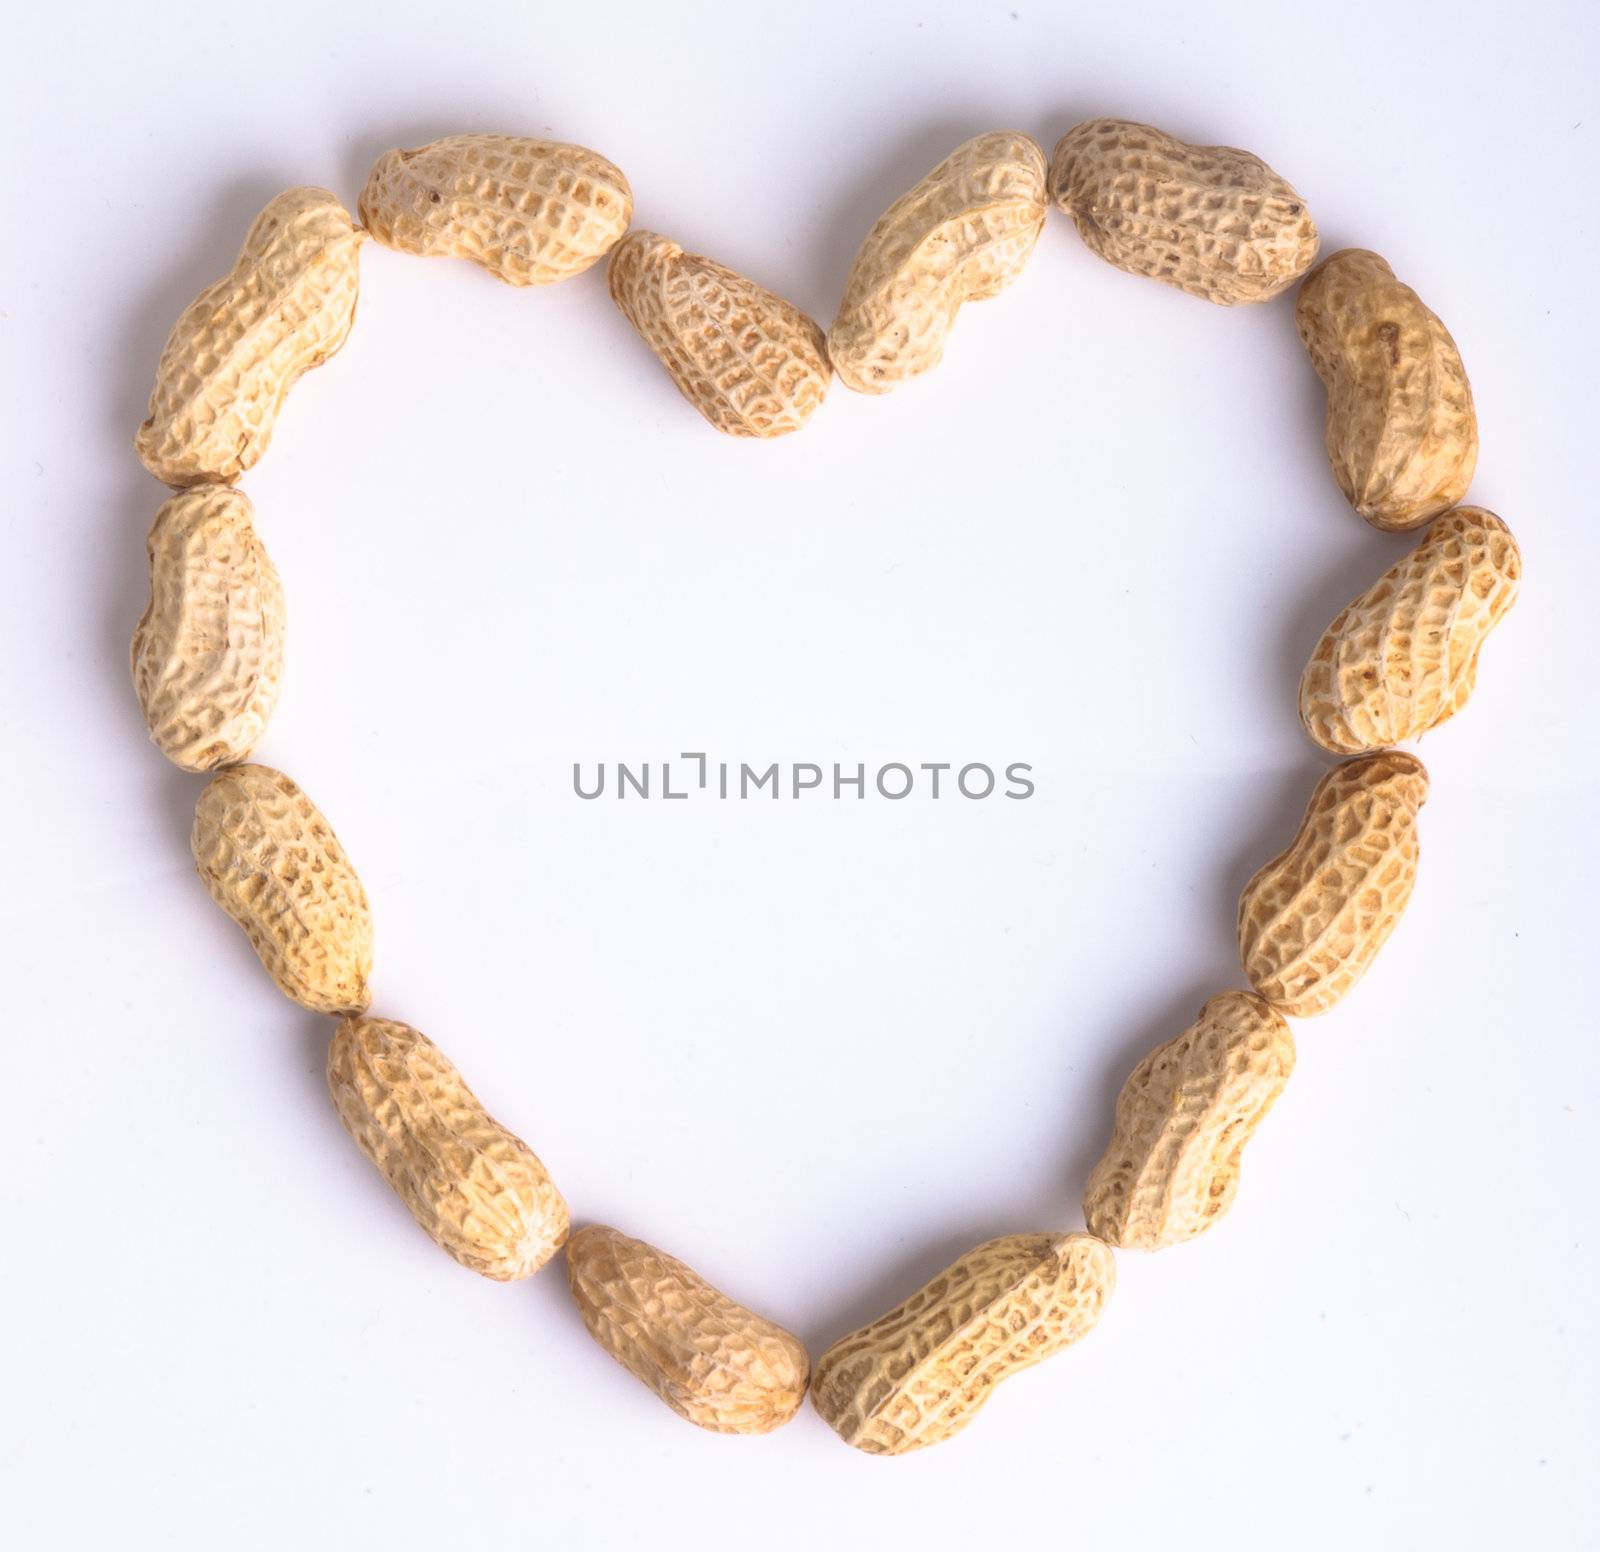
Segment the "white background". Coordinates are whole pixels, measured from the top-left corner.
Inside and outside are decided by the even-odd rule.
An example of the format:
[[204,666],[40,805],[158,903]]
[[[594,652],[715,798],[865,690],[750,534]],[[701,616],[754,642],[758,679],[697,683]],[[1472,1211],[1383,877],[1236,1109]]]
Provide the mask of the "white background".
[[[1592,5],[1078,6],[746,2],[719,6],[38,6],[9,17],[0,96],[10,171],[0,263],[5,1041],[0,1537],[16,1548],[508,1545],[548,1548],[1598,1546],[1597,1175],[1595,584],[1597,37]],[[1311,202],[1327,247],[1375,246],[1448,322],[1473,376],[1484,442],[1473,498],[1507,517],[1527,556],[1524,598],[1487,650],[1471,708],[1422,748],[1434,776],[1415,902],[1370,976],[1336,1013],[1297,1026],[1299,1070],[1250,1150],[1233,1215],[1191,1247],[1119,1258],[1120,1287],[1092,1339],[1007,1386],[959,1440],[895,1462],[855,1454],[808,1410],[771,1438],[711,1437],[675,1418],[585,1336],[557,1265],[512,1288],[472,1278],[430,1245],[338,1126],[321,1078],[329,1024],[286,1003],[195,880],[185,843],[196,788],[146,743],[125,660],[146,587],[142,538],[162,495],[129,448],[165,331],[276,190],[319,181],[351,202],[380,151],[475,127],[576,139],[616,159],[636,190],[636,220],[753,275],[827,323],[857,243],[881,208],[968,135],[1013,126],[1045,142],[1102,113],[1260,152]],[[1375,534],[1342,504],[1320,451],[1321,393],[1294,334],[1291,303],[1223,310],[1111,269],[1055,214],[1019,283],[961,317],[942,368],[886,399],[835,390],[804,434],[767,446],[716,437],[683,402],[608,300],[601,269],[548,291],[514,292],[468,266],[365,250],[359,323],[345,352],[295,389],[268,458],[245,480],[290,600],[290,679],[260,757],[293,773],[329,814],[363,873],[377,919],[376,1011],[425,1028],[549,1166],[576,1213],[650,1238],[821,1350],[989,1235],[1080,1224],[1079,1196],[1126,1070],[1238,977],[1230,925],[1240,884],[1287,840],[1323,762],[1294,720],[1297,672],[1322,626],[1412,541]],[[573,761],[667,759],[686,749],[732,760],[1032,762],[1032,801],[578,802]]]

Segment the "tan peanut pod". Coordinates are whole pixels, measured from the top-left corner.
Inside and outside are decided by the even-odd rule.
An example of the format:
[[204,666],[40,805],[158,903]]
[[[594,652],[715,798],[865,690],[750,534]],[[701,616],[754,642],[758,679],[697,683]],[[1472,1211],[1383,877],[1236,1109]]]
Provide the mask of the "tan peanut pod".
[[608,268],[609,293],[640,336],[661,361],[685,398],[717,429],[734,436],[777,437],[798,430],[824,399],[831,375],[821,329],[800,309],[742,276],[702,256],[685,253],[677,243],[650,231],[633,231],[613,250]]
[[327,1073],[330,1092],[343,1124],[431,1238],[460,1264],[498,1282],[516,1280],[536,1273],[565,1242],[569,1225],[568,1207],[535,1153],[488,1115],[445,1054],[422,1033],[401,1022],[353,1016],[341,1020],[329,1049]]
[[245,931],[264,967],[287,996],[313,1012],[354,1013],[367,1008],[373,930],[365,891],[326,818],[290,778],[269,766],[249,764],[227,767],[211,778],[197,800],[191,846],[200,876],[214,899]]
[[1120,269],[1172,285],[1221,306],[1261,302],[1281,293],[1313,264],[1319,241],[1316,227],[1297,191],[1256,156],[1228,146],[1191,145],[1150,126],[1126,120],[1102,118],[1079,124],[1056,144],[1050,165],[1050,192],[1057,206],[1070,215],[1089,250]]
[[610,1227],[591,1225],[576,1231],[566,1249],[569,1285],[587,1329],[600,1345],[683,1418],[714,1433],[765,1434],[791,1420],[805,1398],[810,1364],[804,1345],[789,1332],[729,1299],[679,1260]]
[[1307,277],[1296,302],[1296,323],[1313,365],[1328,392],[1325,444],[1336,483],[1359,514],[1376,527],[1391,532],[1417,527],[1456,504],[1466,492],[1477,463],[1478,432],[1471,390],[1457,347],[1441,322],[1374,252],[1347,248],[1328,257]]
[[1356,753],[1415,738],[1445,722],[1466,704],[1475,686],[1479,653],[1489,634],[1515,602],[1522,570],[1517,543],[1500,517],[1479,507],[1459,507],[1436,519],[1419,545],[1339,614],[1321,638],[1302,676],[1299,703],[1301,722],[1318,745],[1339,754]]
[[1134,1070],[1118,1095],[1113,1139],[1088,1180],[1084,1205],[1088,1229],[1115,1247],[1153,1250],[1191,1239],[1212,1226],[1232,1205],[1238,1186],[1242,1150],[1286,1084],[1296,1060],[1293,1039],[1285,1021],[1263,998],[1242,991],[1211,997],[1189,1030],[1151,1051]]
[[324,189],[302,186],[275,197],[254,221],[231,271],[200,294],[176,322],[160,358],[147,416],[134,441],[139,457],[157,478],[172,486],[236,479],[265,454],[289,388],[307,371],[322,364],[343,346],[354,319],[359,285],[359,249],[364,237],[335,197]]
[[1288,849],[1264,865],[1245,886],[1239,905],[1238,933],[1243,969],[1261,996],[1289,1016],[1308,1017],[1329,1010],[1365,972],[1396,925],[1413,891],[1418,855],[1417,816],[1428,794],[1428,776],[1420,761],[1406,753],[1388,750],[1345,762],[1319,781],[1296,837]]
[[279,696],[284,646],[284,602],[280,580],[252,524],[253,508],[246,495],[230,486],[206,485],[175,495],[158,511],[147,540],[152,598],[135,631],[131,646],[131,667],[136,693],[153,741],[176,764],[189,771],[205,771],[243,759],[261,738]]
[[833,368],[848,387],[865,393],[884,393],[938,365],[961,305],[995,296],[1018,276],[1038,240],[1047,213],[1046,170],[1042,149],[1030,136],[996,131],[966,142],[885,211],[869,232],[854,259],[840,307],[826,341]]
[[883,1317],[833,1344],[817,1362],[812,1385],[813,1406],[846,1443],[870,1453],[895,1456],[952,1437],[972,1420],[1001,1381],[1068,1346],[1093,1328],[1115,1284],[1115,1266],[1110,1248],[1090,1234],[1011,1234],[976,1247]]
[[600,260],[628,229],[633,203],[628,181],[614,163],[584,147],[552,141],[499,134],[459,134],[416,148],[387,151],[374,165],[358,202],[359,219],[381,244],[414,255],[464,258],[514,286],[545,285],[572,277]]

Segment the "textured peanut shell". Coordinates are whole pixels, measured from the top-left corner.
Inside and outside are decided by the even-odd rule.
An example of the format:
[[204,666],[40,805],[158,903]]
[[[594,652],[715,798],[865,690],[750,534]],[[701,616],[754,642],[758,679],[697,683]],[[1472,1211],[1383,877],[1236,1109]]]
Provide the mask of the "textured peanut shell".
[[1285,1021],[1261,996],[1231,991],[1209,999],[1190,1029],[1147,1054],[1118,1094],[1113,1139],[1089,1178],[1084,1205],[1088,1229],[1110,1244],[1123,1248],[1157,1249],[1193,1238],[1210,1227],[1230,1209],[1237,1191],[1242,1150],[1289,1079],[1295,1060],[1294,1042]]
[[1258,157],[1232,147],[1191,145],[1148,125],[1104,117],[1079,124],[1057,143],[1050,164],[1050,192],[1057,206],[1071,216],[1085,244],[1101,258],[1127,272],[1158,280],[1222,306],[1259,302],[1281,293],[1313,264],[1319,241],[1315,225],[1297,192]]
[[1466,704],[1475,686],[1479,654],[1487,637],[1515,602],[1521,575],[1521,554],[1503,520],[1481,507],[1459,507],[1436,519],[1419,545],[1338,615],[1320,640],[1301,678],[1299,709],[1302,723],[1316,743],[1338,754],[1356,753],[1415,738],[1446,721]]
[[446,1055],[420,1031],[397,1021],[352,1016],[341,1020],[329,1049],[327,1073],[330,1092],[343,1124],[431,1238],[459,1263],[496,1281],[516,1280],[535,1273],[565,1242],[569,1223],[567,1205],[534,1152],[488,1115]]
[[1470,386],[1454,341],[1437,318],[1376,253],[1348,248],[1329,256],[1305,279],[1296,304],[1297,328],[1328,394],[1325,441],[1334,478],[1357,512],[1377,528],[1392,531],[1414,528],[1456,504],[1467,491],[1477,461],[1478,431]]
[[1029,136],[1010,132],[993,132],[964,143],[884,212],[869,232],[854,259],[840,307],[826,341],[834,370],[850,389],[882,394],[938,365],[961,305],[995,296],[1018,276],[1037,242],[1047,213],[1046,170],[1042,149]]
[[610,1227],[592,1225],[575,1232],[567,1248],[568,1282],[585,1324],[599,1345],[659,1396],[675,1413],[700,1427],[719,1433],[762,1434],[776,1429],[793,1417],[805,1398],[810,1364],[804,1345],[789,1332],[729,1299],[679,1260]]
[[1263,866],[1245,887],[1239,905],[1238,934],[1243,967],[1259,994],[1291,1016],[1309,1016],[1329,1010],[1365,972],[1403,914],[1414,885],[1418,852],[1417,816],[1428,795],[1428,776],[1420,761],[1405,752],[1387,750],[1345,762],[1318,782],[1299,830],[1289,848]]
[[948,1439],[969,1423],[1002,1380],[1068,1346],[1093,1328],[1115,1284],[1112,1251],[1095,1236],[1076,1234],[1012,1234],[974,1248],[884,1317],[836,1342],[817,1362],[811,1390],[815,1409],[846,1442],[872,1454],[900,1454]]
[[609,293],[645,343],[657,355],[686,399],[718,430],[736,436],[771,438],[797,431],[823,401],[831,375],[821,329],[798,308],[742,276],[702,256],[685,253],[677,243],[650,231],[633,231],[614,249],[608,267]]
[[176,764],[189,771],[205,771],[243,759],[263,734],[279,696],[284,646],[284,602],[280,580],[253,526],[251,502],[230,486],[206,485],[173,496],[158,512],[147,539],[152,599],[135,629],[131,647],[131,670],[136,693],[153,741]]
[[343,346],[354,319],[358,292],[359,249],[364,237],[331,192],[304,186],[278,195],[255,218],[231,272],[202,292],[176,322],[160,358],[147,416],[134,441],[139,456],[156,478],[175,486],[236,479],[265,454],[289,389],[307,371],[323,363]]
[[549,285],[580,273],[604,256],[626,231],[632,215],[632,194],[626,178],[612,162],[582,146],[493,133],[449,136],[418,148],[387,151],[373,167],[357,204],[361,222],[382,245],[410,254],[464,258],[514,286]]
[[200,876],[216,902],[243,928],[262,963],[284,994],[308,1009],[332,1014],[365,1010],[372,953],[372,928],[366,893],[327,820],[290,777],[262,764],[228,766],[211,778],[197,800],[191,845]]

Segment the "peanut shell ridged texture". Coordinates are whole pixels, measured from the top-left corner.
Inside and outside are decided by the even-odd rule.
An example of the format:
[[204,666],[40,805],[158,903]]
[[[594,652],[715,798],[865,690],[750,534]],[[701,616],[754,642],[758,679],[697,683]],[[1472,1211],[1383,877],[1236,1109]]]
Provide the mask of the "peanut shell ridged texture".
[[1427,797],[1428,779],[1422,763],[1409,754],[1388,750],[1346,762],[1320,780],[1291,847],[1264,865],[1247,884],[1239,901],[1238,932],[1243,967],[1259,994],[1291,1016],[1310,1016],[1330,1009],[1364,973],[1396,925],[1413,891],[1418,855],[1417,816]]
[[272,768],[256,764],[228,767],[210,779],[197,801],[191,846],[201,878],[217,903],[243,928],[265,968],[285,994],[308,1009],[332,1014],[365,1010],[372,953],[372,928],[366,893],[327,820],[291,778]]
[[1352,249],[1332,254],[1307,277],[1296,302],[1296,323],[1313,365],[1327,390],[1326,448],[1336,482],[1359,514],[1374,526],[1391,532],[1414,528],[1456,504],[1466,492],[1477,461],[1478,431],[1470,386],[1456,345],[1440,321],[1375,253]]
[[1337,616],[1317,645],[1300,683],[1300,718],[1311,737],[1324,748],[1345,755],[1415,738],[1446,721],[1466,704],[1475,686],[1479,654],[1487,637],[1515,602],[1521,574],[1520,550],[1503,521],[1483,508],[1459,507],[1435,520],[1418,546]]
[[307,371],[323,363],[343,346],[354,320],[359,284],[359,249],[364,237],[331,192],[304,186],[274,197],[253,223],[231,272],[208,288],[181,314],[162,352],[146,418],[134,441],[140,458],[156,477],[173,486],[233,481],[265,454],[289,388]]
[[232,487],[208,484],[176,495],[159,510],[147,540],[152,596],[131,640],[131,667],[136,693],[153,741],[176,764],[189,771],[205,771],[243,759],[262,736],[277,701],[281,682],[285,626],[283,593],[277,573],[255,531],[250,500]]
[[701,1427],[718,1433],[763,1434],[789,1421],[805,1399],[810,1363],[803,1344],[787,1331],[729,1299],[678,1259],[606,1226],[587,1226],[574,1234],[567,1248],[568,1282],[583,1319],[594,1339],[680,1416]]
[[1093,1235],[1012,1234],[977,1246],[884,1317],[833,1344],[817,1362],[811,1394],[817,1411],[847,1443],[873,1454],[902,1454],[949,1438],[969,1423],[1002,1380],[1066,1347],[1092,1329],[1115,1284],[1112,1251]]
[[402,1022],[351,1016],[340,1023],[330,1047],[327,1070],[330,1091],[343,1124],[431,1238],[459,1263],[498,1282],[528,1277],[542,1267],[566,1240],[569,1223],[567,1205],[534,1152],[487,1114],[448,1058],[424,1035]]
[[1051,159],[1050,191],[1057,206],[1071,216],[1090,251],[1122,270],[1161,281],[1220,305],[1263,302],[1283,291],[1313,264],[1319,241],[1315,225],[1297,192],[1255,155],[1229,147],[1191,145],[1147,125],[1117,119],[1096,119],[1078,125],[1058,142]]
[[704,257],[685,253],[677,243],[652,232],[634,231],[614,249],[608,268],[609,289],[614,301],[652,351],[658,356],[682,393],[716,429],[735,436],[776,437],[798,430],[824,399],[831,375],[821,328],[798,308],[740,275]]
[[885,211],[868,234],[854,260],[827,345],[834,369],[850,389],[882,394],[938,365],[961,305],[996,295],[1017,277],[1036,244],[1047,213],[1046,170],[1042,149],[1029,136],[997,131],[966,142]]
[[1232,991],[1209,999],[1191,1028],[1146,1055],[1118,1094],[1113,1140],[1089,1178],[1084,1205],[1088,1228],[1113,1246],[1154,1250],[1193,1238],[1210,1227],[1229,1210],[1237,1190],[1243,1148],[1287,1082],[1295,1062],[1294,1042],[1284,1019],[1258,995]]
[[627,180],[614,164],[587,148],[558,142],[495,134],[463,134],[444,138],[419,148],[390,150],[375,163],[358,202],[359,217],[374,237],[385,246],[410,254],[464,258],[514,286],[545,285],[579,274],[604,256],[628,229],[634,201]]

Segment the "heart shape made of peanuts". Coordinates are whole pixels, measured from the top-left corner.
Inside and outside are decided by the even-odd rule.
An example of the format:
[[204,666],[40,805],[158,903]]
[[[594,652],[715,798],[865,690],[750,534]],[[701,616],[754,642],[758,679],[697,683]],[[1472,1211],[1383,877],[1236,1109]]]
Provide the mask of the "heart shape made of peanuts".
[[[1324,1012],[1347,994],[1396,928],[1412,892],[1428,775],[1414,754],[1394,748],[1457,715],[1473,692],[1483,642],[1516,599],[1521,554],[1502,519],[1461,502],[1478,459],[1476,415],[1459,351],[1439,320],[1375,253],[1345,249],[1317,263],[1318,232],[1298,192],[1256,156],[1227,147],[1191,145],[1141,123],[1099,118],[1072,129],[1049,155],[1029,135],[1005,130],[967,140],[889,207],[865,236],[830,328],[750,279],[659,234],[632,228],[633,192],[617,165],[584,147],[511,135],[463,134],[380,157],[352,215],[326,189],[297,187],[269,202],[248,232],[235,264],[181,315],[162,354],[136,450],[153,474],[175,488],[148,535],[152,598],[132,640],[133,683],[153,741],[180,768],[208,775],[196,807],[192,849],[202,880],[288,998],[334,1018],[328,1085],[344,1126],[428,1234],[458,1263],[500,1282],[531,1276],[566,1246],[570,1290],[594,1339],[681,1416],[713,1432],[766,1433],[791,1419],[807,1395],[842,1439],[869,1453],[899,1454],[947,1439],[969,1423],[1004,1378],[1070,1345],[1093,1328],[1115,1284],[1114,1250],[1160,1249],[1211,1230],[1237,1198],[1242,1152],[1294,1070],[1289,1020]],[[1106,1152],[1086,1183],[1084,1231],[1013,1233],[975,1247],[893,1309],[811,1361],[799,1339],[720,1292],[678,1259],[602,1224],[571,1232],[568,1205],[532,1148],[487,1113],[447,1055],[417,1028],[370,1016],[373,927],[365,889],[331,824],[289,775],[248,760],[271,718],[283,676],[283,592],[237,480],[263,456],[294,381],[338,352],[355,321],[361,247],[371,239],[405,254],[466,259],[513,288],[558,284],[604,262],[611,298],[693,408],[720,433],[764,440],[802,431],[838,380],[862,395],[896,392],[941,364],[963,307],[1004,293],[1033,254],[1053,203],[1106,262],[1222,306],[1265,304],[1299,282],[1295,323],[1328,397],[1325,445],[1336,481],[1357,514],[1385,531],[1432,527],[1328,626],[1301,679],[1300,720],[1317,745],[1343,759],[1316,785],[1297,836],[1246,885],[1236,922],[1245,987],[1217,989],[1188,1028],[1146,1055],[1123,1086]]]

